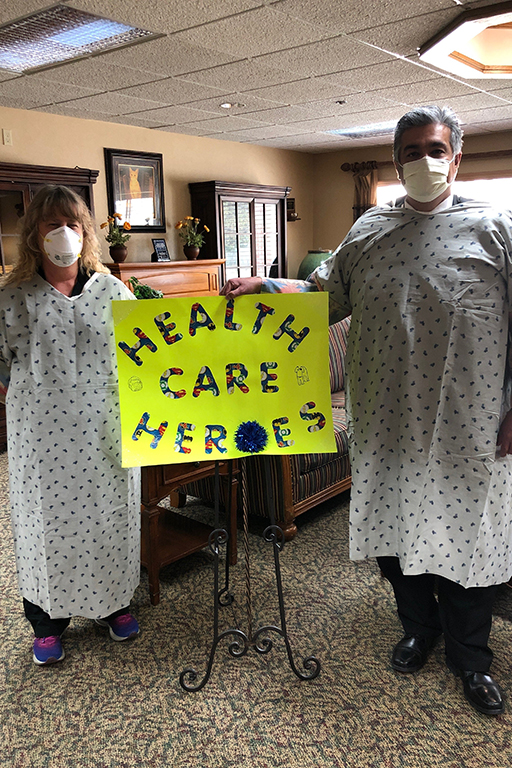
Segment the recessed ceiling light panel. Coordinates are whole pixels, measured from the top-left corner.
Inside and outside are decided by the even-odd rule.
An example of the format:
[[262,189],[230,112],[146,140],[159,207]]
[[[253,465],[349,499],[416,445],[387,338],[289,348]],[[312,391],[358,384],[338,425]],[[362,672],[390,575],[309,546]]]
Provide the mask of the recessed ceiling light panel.
[[324,132],[328,134],[342,136],[348,138],[379,137],[378,136],[393,134],[396,125],[396,121],[389,121],[378,123],[331,130]]
[[50,67],[65,62],[104,52],[116,48],[161,36],[161,35],[59,4],[18,20],[6,24],[0,27],[0,69],[21,74]]
[[496,5],[463,12],[456,20],[419,49],[420,60],[456,75],[466,78],[490,78],[497,79],[512,78],[512,2],[505,2]]

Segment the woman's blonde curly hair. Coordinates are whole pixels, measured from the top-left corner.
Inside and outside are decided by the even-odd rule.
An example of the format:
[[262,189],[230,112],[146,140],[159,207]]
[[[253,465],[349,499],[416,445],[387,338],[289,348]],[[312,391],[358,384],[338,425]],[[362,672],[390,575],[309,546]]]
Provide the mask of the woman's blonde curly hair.
[[109,269],[101,263],[101,251],[91,215],[83,199],[70,189],[64,186],[47,185],[39,190],[29,205],[21,223],[21,234],[18,255],[11,272],[2,278],[1,285],[19,285],[23,282],[30,281],[42,266],[43,258],[40,245],[39,224],[43,221],[49,220],[55,214],[78,221],[83,229],[83,244],[80,261],[82,267],[89,276],[94,272],[109,273]]

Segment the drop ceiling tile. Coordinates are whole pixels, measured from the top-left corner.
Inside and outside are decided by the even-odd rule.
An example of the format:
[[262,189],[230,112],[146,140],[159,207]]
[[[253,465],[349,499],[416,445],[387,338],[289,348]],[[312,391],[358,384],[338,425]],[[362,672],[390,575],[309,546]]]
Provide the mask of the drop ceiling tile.
[[246,11],[261,5],[261,0],[185,0],[156,0],[152,2],[136,0],[73,0],[72,5],[77,8],[89,11],[105,17],[122,21],[153,31],[170,33],[190,27],[194,27],[210,21]]
[[315,130],[320,132],[341,129],[347,129],[377,124],[383,122],[390,122],[397,121],[404,113],[403,107],[391,107],[385,110],[372,110],[345,115],[339,115],[334,117],[305,121],[301,122],[289,123],[289,128],[294,126],[298,129],[304,130],[308,129],[312,132]]
[[404,84],[419,82],[435,77],[428,68],[418,65],[405,59],[397,59],[386,63],[330,74],[329,80],[337,83],[342,93],[354,93],[360,91],[365,91],[369,92],[385,88],[398,87]]
[[511,82],[510,78],[493,78],[485,79],[477,78],[479,79],[467,78],[468,79],[459,78],[464,80],[467,84],[486,92],[491,93],[503,90],[510,86]]
[[183,124],[184,128],[192,127],[212,133],[223,132],[262,127],[262,123],[257,121],[234,116],[227,116]]
[[488,108],[507,106],[507,102],[498,98],[494,95],[477,92],[474,93],[451,98],[447,101],[447,105],[451,107],[459,115],[479,109],[487,111]]
[[461,120],[463,126],[469,125],[472,123],[495,122],[512,118],[512,104],[500,107],[490,108],[486,108],[484,111],[478,110],[463,113]]
[[[348,114],[360,113],[378,108],[387,110],[391,107],[397,106],[395,102],[374,94],[359,93],[347,96],[340,100],[334,99],[308,102],[303,104],[270,109],[252,113],[254,117],[265,122],[283,124],[305,120],[318,120],[324,118],[342,118]],[[343,101],[342,105],[337,101]]]
[[376,2],[365,2],[361,0],[343,0],[337,3],[330,0],[281,0],[270,6],[296,19],[307,19],[313,24],[326,27],[339,32],[349,32],[371,28],[382,24],[395,23],[403,19],[410,18],[429,12],[441,11],[445,9],[453,9],[453,0],[408,0],[400,3],[383,0]]
[[126,115],[104,116],[102,119],[108,122],[114,122],[120,124],[153,129],[158,129],[160,123],[141,117],[140,117],[138,113],[133,115]]
[[251,141],[262,139],[274,138],[298,134],[296,128],[288,126],[278,125],[269,125],[256,128],[252,128],[243,130],[229,131],[224,134],[226,138],[232,137],[233,141]]
[[159,126],[156,130],[161,131],[182,134],[194,136],[205,137],[221,135],[222,131],[221,130],[215,131],[211,128],[210,130],[205,127],[208,121],[205,121],[197,123],[192,123],[181,125],[177,125]]
[[464,126],[464,136],[485,134],[499,129],[492,127],[496,124],[492,123],[485,123],[472,123]]
[[322,27],[316,27],[308,21],[296,19],[266,6],[197,27],[192,30],[177,33],[174,37],[179,41],[200,46],[212,50],[217,50],[241,57],[252,57],[290,47],[290,44],[297,46],[317,41],[329,36],[329,32]]
[[292,105],[302,104],[307,102],[322,101],[338,98],[343,98],[347,92],[347,87],[340,87],[339,83],[331,77],[324,76],[293,81],[271,86],[251,89],[250,93],[259,97],[278,100]]
[[[102,55],[91,58],[63,65],[39,74],[52,81],[84,87],[100,92],[115,90],[131,86],[138,86],[142,84],[165,77],[138,69],[115,65],[109,62],[108,55]],[[30,78],[37,75],[29,75]]]
[[323,75],[343,69],[350,69],[391,60],[390,55],[373,47],[352,39],[343,34],[323,41],[258,56],[255,60],[259,63],[270,68],[276,67],[295,75],[295,79],[307,77],[314,75]]
[[475,93],[475,89],[464,83],[447,77],[443,77],[436,75],[434,78],[420,82],[412,83],[381,89],[378,93],[382,98],[406,105],[431,104],[443,102],[450,104],[450,100],[458,96],[470,95]]
[[143,95],[145,97],[154,101],[160,102],[159,106],[181,104],[196,101],[203,98],[222,96],[224,92],[221,89],[201,84],[180,78],[167,78],[165,79],[156,81],[143,87],[143,94],[140,87],[135,87],[123,89],[120,93],[127,97],[137,97]]
[[[276,69],[270,69],[251,59],[245,59],[237,62],[195,72],[184,78],[187,82],[193,82],[221,90],[225,93],[232,91],[246,91],[253,92],[253,89],[266,87],[288,82],[294,78],[289,73]],[[283,101],[279,98],[270,96],[268,98],[275,101]],[[259,96],[256,92],[254,95]]]
[[[57,105],[51,105],[37,108],[36,112],[42,112],[72,117],[79,119],[98,120],[96,121],[110,122],[112,116],[103,112],[99,111],[96,112],[91,110],[81,109],[77,107],[66,104],[61,104]],[[80,102],[73,102],[73,104],[77,104]]]
[[327,148],[342,148],[350,144],[342,142],[334,138],[324,137],[319,138],[317,134],[305,134],[294,137],[278,137],[270,139],[262,139],[257,141],[258,145],[287,149],[302,151],[307,151],[314,147],[326,149]]
[[500,88],[493,89],[492,94],[495,96],[500,97],[509,101],[512,101],[512,84],[505,85],[506,81],[501,81],[502,84]]
[[195,109],[199,109],[214,112],[221,115],[227,114],[227,110],[219,106],[223,103],[231,103],[235,106],[229,109],[229,114],[242,115],[268,109],[272,109],[280,107],[287,106],[284,102],[273,101],[259,98],[247,92],[232,92],[228,93],[224,93],[221,97],[217,96],[212,98],[189,102],[188,106]]
[[7,106],[24,109],[30,109],[38,106],[45,105],[94,94],[94,89],[57,83],[49,80],[46,74],[40,73],[39,74],[14,78],[0,83],[0,101],[3,106]]
[[[392,94],[388,91],[371,91],[345,95],[337,101],[343,101],[343,104],[336,104],[336,110],[333,114],[342,116],[371,110],[380,109],[386,110],[397,105],[397,100],[392,98]],[[311,111],[314,111],[316,104],[306,105]]]
[[100,94],[66,102],[63,102],[68,106],[87,111],[102,112],[109,115],[129,115],[133,113],[159,107],[164,105],[159,103],[141,98],[129,97],[116,92]]
[[[303,106],[285,106],[269,109],[256,111],[248,113],[253,117],[265,123],[274,124],[283,124],[316,118],[323,116],[314,111],[314,106],[305,105]],[[336,115],[336,104],[334,102],[328,102],[330,106],[327,111],[328,116]]]
[[473,124],[471,123],[464,126],[464,132],[466,135],[484,132],[489,133],[496,133],[504,131],[512,131],[512,114],[508,119],[494,120],[491,122],[483,122]]
[[171,36],[145,41],[140,44],[117,50],[104,55],[109,63],[156,73],[167,77],[197,71],[236,60],[236,58],[224,52],[218,51],[212,51],[194,44],[181,42],[172,34]]
[[149,121],[154,124],[163,125],[170,125],[196,122],[202,120],[210,120],[216,118],[216,113],[186,107],[179,105],[162,107],[150,110],[146,110],[132,114],[132,117]]
[[4,70],[0,70],[0,82],[3,82],[15,79],[20,76],[16,73],[8,72]]
[[9,22],[38,11],[42,8],[49,7],[52,3],[41,3],[40,0],[14,0],[14,1],[2,3],[0,5],[0,24],[6,24]]

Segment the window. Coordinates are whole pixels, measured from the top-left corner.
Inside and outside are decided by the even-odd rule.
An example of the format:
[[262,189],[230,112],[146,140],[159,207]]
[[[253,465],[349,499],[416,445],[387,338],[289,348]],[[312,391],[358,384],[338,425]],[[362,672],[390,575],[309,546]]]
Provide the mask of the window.
[[[454,194],[474,200],[487,202],[498,208],[512,209],[512,177],[499,177],[495,178],[487,178],[457,179],[452,186]],[[402,196],[406,193],[400,183],[379,183],[377,191],[377,205],[383,205]]]

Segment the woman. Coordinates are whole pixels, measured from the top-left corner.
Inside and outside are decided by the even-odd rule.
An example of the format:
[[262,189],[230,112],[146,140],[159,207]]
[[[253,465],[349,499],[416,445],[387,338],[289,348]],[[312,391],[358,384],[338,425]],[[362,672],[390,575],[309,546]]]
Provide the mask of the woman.
[[33,655],[35,664],[44,665],[64,659],[61,636],[73,615],[88,617],[109,628],[112,639],[122,641],[139,633],[137,622],[129,612],[129,604],[139,580],[139,518],[140,502],[138,470],[121,470],[119,412],[111,300],[134,298],[130,291],[102,265],[92,219],[82,199],[64,186],[48,186],[37,192],[24,217],[18,259],[0,287],[0,369],[11,371],[6,400],[12,517],[19,586],[26,615],[34,630]]

